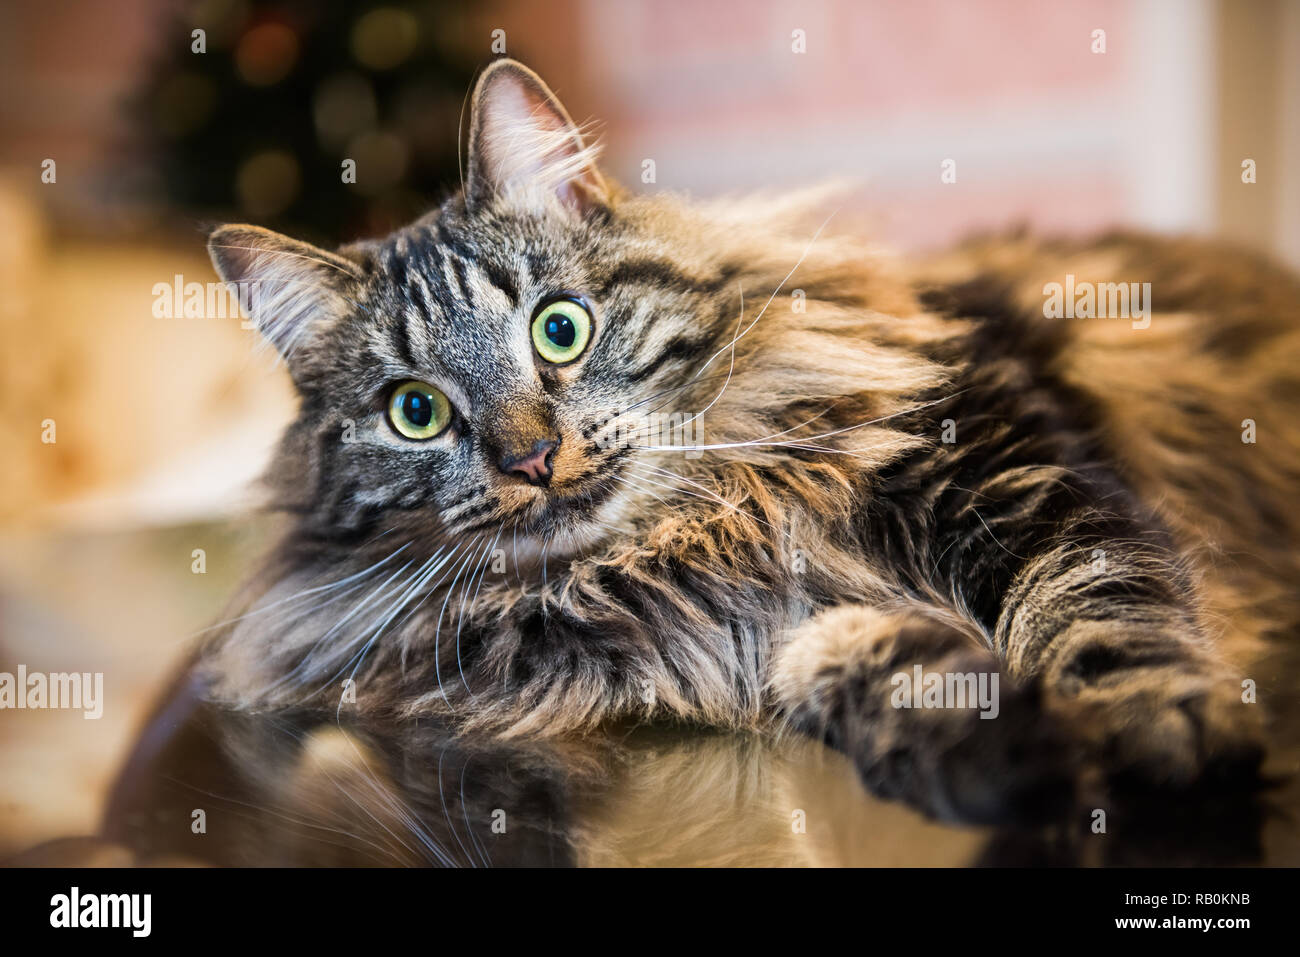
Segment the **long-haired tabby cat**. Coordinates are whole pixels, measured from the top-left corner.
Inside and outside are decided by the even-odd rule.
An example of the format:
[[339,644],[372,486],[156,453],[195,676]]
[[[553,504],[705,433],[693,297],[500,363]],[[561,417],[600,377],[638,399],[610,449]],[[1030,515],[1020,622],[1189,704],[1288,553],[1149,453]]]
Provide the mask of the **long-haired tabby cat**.
[[[1251,781],[1262,759],[1251,649],[1297,626],[1300,549],[1300,283],[1247,255],[1205,244],[1116,235],[1091,243],[1037,243],[1021,237],[971,244],[941,259],[909,267],[796,218],[794,204],[769,201],[691,205],[670,197],[628,195],[602,177],[579,130],[540,79],[515,61],[495,61],[474,90],[464,190],[393,236],[328,252],[249,225],[218,228],[209,247],[223,279],[249,285],[253,320],[283,355],[302,400],[269,477],[292,529],[203,654],[214,697],[252,710],[307,705],[399,716],[441,713],[468,730],[511,735],[585,731],[610,720],[673,719],[732,728],[796,728],[816,734],[853,757],[868,787],[939,815],[978,818],[1018,812],[1083,778],[1177,786]],[[1151,319],[1044,317],[1044,285],[1150,282]],[[998,693],[988,708],[951,698],[978,686]],[[902,693],[921,671],[913,708]]]

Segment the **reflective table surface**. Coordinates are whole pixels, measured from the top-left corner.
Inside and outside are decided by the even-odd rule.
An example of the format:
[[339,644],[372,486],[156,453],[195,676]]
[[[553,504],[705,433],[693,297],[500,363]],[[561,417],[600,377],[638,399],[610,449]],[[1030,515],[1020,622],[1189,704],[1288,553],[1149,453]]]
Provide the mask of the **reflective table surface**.
[[1290,784],[1275,787],[1261,797],[1130,795],[1106,799],[1106,832],[1096,831],[1096,808],[1073,807],[1045,823],[996,830],[929,821],[903,806],[868,796],[847,759],[813,741],[783,741],[685,728],[638,728],[555,742],[504,742],[458,737],[431,721],[367,726],[328,715],[254,715],[229,713],[201,701],[192,682],[182,677],[148,724],[109,798],[100,836],[46,842],[13,863],[260,866],[859,866],[1295,864],[1297,843]]

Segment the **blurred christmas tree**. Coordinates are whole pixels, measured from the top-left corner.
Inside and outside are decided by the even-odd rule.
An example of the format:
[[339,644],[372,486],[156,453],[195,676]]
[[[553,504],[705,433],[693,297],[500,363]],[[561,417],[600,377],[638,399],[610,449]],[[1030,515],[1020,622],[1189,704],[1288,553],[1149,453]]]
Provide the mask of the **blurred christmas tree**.
[[467,4],[441,0],[418,3],[326,3],[205,0],[188,8],[164,33],[161,59],[152,67],[135,109],[159,185],[170,203],[203,218],[247,220],[333,242],[386,231],[425,211],[445,189],[459,182],[457,137],[463,104],[475,67],[465,47]]

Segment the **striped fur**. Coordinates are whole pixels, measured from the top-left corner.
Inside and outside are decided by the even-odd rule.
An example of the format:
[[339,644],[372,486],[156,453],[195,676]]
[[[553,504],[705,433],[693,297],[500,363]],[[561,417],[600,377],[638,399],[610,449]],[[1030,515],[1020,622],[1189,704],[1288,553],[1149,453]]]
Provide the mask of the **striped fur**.
[[[353,706],[388,715],[444,714],[465,728],[512,735],[586,731],[614,718],[672,718],[732,728],[802,728],[850,752],[871,787],[942,815],[986,817],[1071,787],[1083,767],[1180,787],[1212,778],[1250,781],[1259,758],[1256,706],[1241,701],[1251,653],[1265,637],[1295,633],[1299,525],[1288,499],[1300,482],[1297,280],[1254,259],[1205,245],[1117,235],[1093,244],[1038,244],[1020,237],[972,244],[933,262],[903,264],[775,200],[705,204],[624,194],[593,170],[590,150],[541,82],[519,65],[499,60],[476,89],[467,187],[420,221],[386,238],[315,255],[286,239],[263,237],[264,254],[233,260],[221,252],[260,234],[227,226],[211,240],[224,279],[258,283],[281,249],[321,306],[290,334],[286,360],[303,399],[269,478],[292,529],[204,650],[215,696],[243,707]],[[1003,717],[983,723],[964,711],[906,712],[885,707],[893,672],[944,663],[1005,673]],[[1041,287],[1069,271],[1096,281],[1150,279],[1157,313],[1146,331],[1110,320],[1044,320]],[[535,305],[558,292],[582,294],[594,307],[593,345],[573,365],[549,366],[534,355],[527,327]],[[431,443],[407,443],[384,423],[384,401],[393,384],[416,377],[440,387],[457,411],[452,429]],[[549,490],[527,485],[497,469],[492,451],[541,429],[561,436]],[[646,431],[652,411],[700,415],[704,438],[685,448],[656,447]],[[501,131],[542,123],[531,162]],[[1242,445],[1241,419],[1260,422],[1259,443]],[[283,334],[283,317],[254,314],[257,323]]]

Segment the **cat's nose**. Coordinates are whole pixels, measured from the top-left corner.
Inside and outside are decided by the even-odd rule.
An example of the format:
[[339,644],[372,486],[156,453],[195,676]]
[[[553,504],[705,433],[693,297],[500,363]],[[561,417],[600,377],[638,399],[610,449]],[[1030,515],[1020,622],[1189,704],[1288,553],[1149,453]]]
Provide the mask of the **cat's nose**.
[[552,457],[560,442],[559,438],[537,441],[526,455],[516,457],[502,456],[498,461],[499,468],[505,475],[520,477],[536,486],[548,486],[552,475]]

